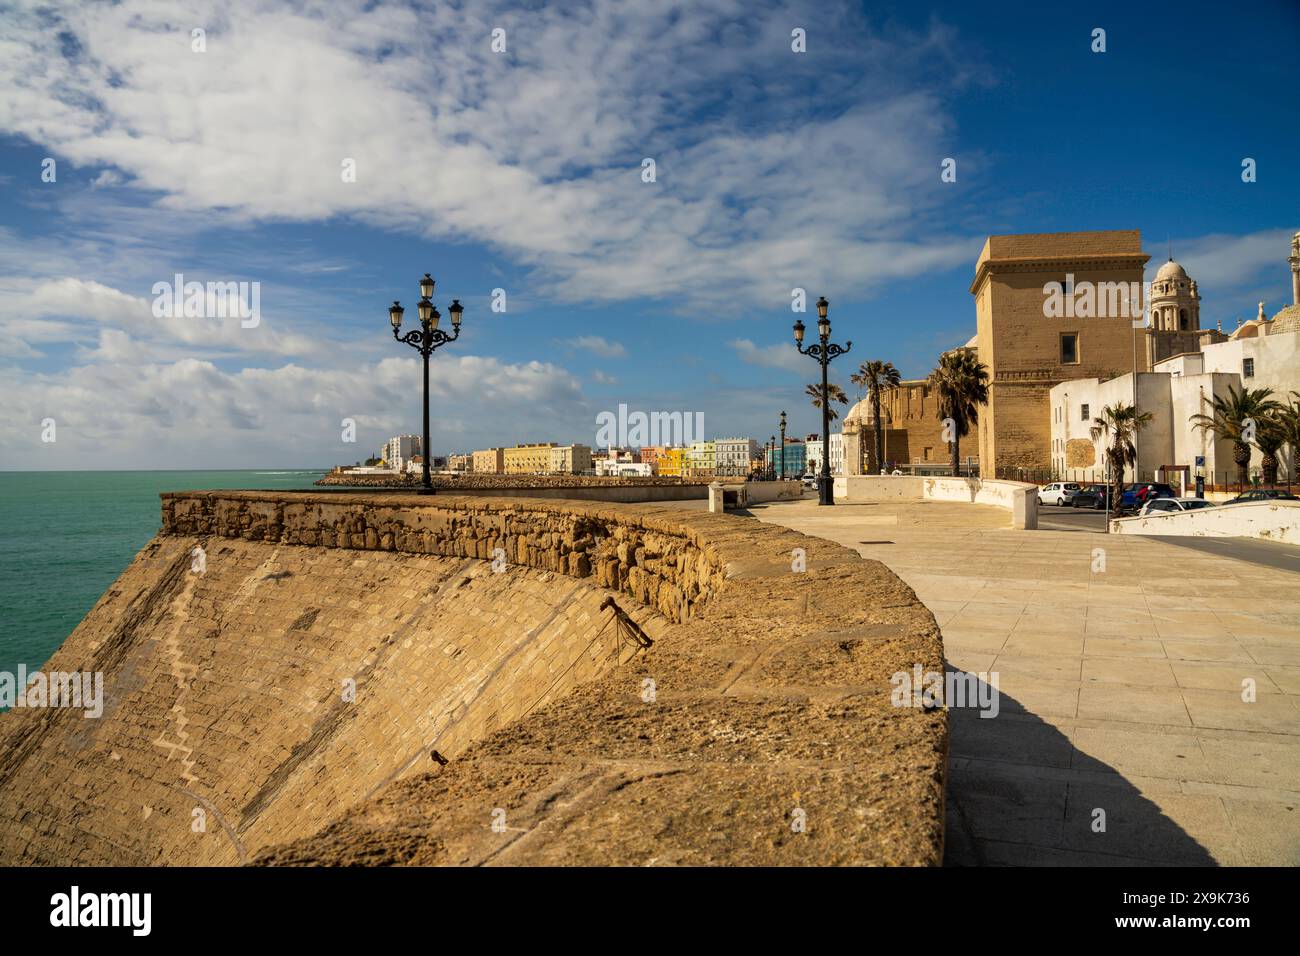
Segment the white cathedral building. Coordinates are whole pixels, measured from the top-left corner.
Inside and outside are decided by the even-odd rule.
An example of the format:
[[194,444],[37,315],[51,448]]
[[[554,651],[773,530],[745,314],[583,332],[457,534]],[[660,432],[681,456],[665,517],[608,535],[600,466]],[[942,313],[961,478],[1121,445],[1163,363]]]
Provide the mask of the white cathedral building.
[[[1151,372],[1131,373],[1108,379],[1075,379],[1051,389],[1052,462],[1062,480],[1104,481],[1104,437],[1094,442],[1090,433],[1093,422],[1105,406],[1136,402],[1139,411],[1152,414],[1152,421],[1139,431],[1136,443],[1140,480],[1165,480],[1177,485],[1177,467],[1184,466],[1189,484],[1200,471],[1209,482],[1232,480],[1236,470],[1232,457],[1232,443],[1220,441],[1188,421],[1192,415],[1208,411],[1213,396],[1227,395],[1228,387],[1272,390],[1274,399],[1285,404],[1300,387],[1300,231],[1291,239],[1292,302],[1268,319],[1261,301],[1256,318],[1241,323],[1230,333],[1200,329],[1200,298],[1196,283],[1173,258],[1160,267],[1149,292]],[[1280,454],[1279,481],[1291,471],[1291,454]],[[1260,453],[1253,449],[1251,474],[1259,465]]]

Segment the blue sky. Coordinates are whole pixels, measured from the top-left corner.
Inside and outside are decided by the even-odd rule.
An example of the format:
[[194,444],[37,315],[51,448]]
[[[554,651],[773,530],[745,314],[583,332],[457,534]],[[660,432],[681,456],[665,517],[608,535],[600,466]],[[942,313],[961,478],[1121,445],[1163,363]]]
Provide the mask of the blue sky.
[[[1288,236],[1300,227],[1299,136],[1285,93],[1298,89],[1300,4],[1262,1],[1238,18],[1208,4],[875,4],[733,2],[529,5],[184,3],[128,3],[18,6],[0,30],[0,387],[0,469],[311,466],[362,459],[390,435],[420,428],[417,356],[391,339],[385,308],[400,297],[413,321],[419,275],[432,271],[441,308],[456,295],[467,308],[464,335],[434,358],[435,452],[533,440],[593,442],[601,410],[703,411],[707,433],[767,438],[784,408],[796,434],[815,430],[819,417],[801,394],[818,370],[790,346],[791,288],[830,298],[836,339],[855,343],[831,374],[844,385],[860,360],[891,359],[908,378],[924,376],[939,354],[973,334],[974,308],[967,290],[983,238],[991,233],[1138,228],[1157,268],[1168,246],[1201,286],[1203,325],[1274,311],[1289,300]],[[190,280],[260,282],[262,322],[152,317],[152,286],[180,272]],[[341,442],[343,418],[357,421],[357,445]],[[792,29],[807,31],[807,53],[791,51]],[[956,159],[957,182],[941,183],[940,164]],[[1257,182],[1241,182],[1244,157],[1257,161]],[[495,288],[506,290],[507,312],[488,310]],[[1106,30],[1106,53],[1091,52],[1093,28]],[[641,181],[644,158],[656,160],[656,183]],[[56,420],[57,441],[41,442],[44,419]],[[492,52],[492,30],[505,30],[506,52]],[[56,181],[41,181],[44,159],[56,161]],[[192,28],[205,29],[206,49],[192,49]],[[339,175],[347,158],[356,161],[355,183]]]

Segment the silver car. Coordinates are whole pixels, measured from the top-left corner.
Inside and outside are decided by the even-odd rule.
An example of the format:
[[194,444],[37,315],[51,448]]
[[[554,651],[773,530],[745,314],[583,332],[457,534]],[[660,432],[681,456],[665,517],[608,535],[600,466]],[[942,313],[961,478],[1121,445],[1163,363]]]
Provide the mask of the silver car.
[[1192,497],[1190,498],[1157,498],[1146,502],[1139,513],[1140,516],[1176,513],[1217,507],[1217,503],[1204,499]]

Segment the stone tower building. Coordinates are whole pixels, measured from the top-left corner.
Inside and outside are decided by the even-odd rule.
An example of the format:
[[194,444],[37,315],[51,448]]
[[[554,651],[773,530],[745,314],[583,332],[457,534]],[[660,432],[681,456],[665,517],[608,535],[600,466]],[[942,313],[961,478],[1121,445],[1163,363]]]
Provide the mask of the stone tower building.
[[1142,371],[1150,369],[1147,350],[1139,347],[1140,329],[1134,328],[1134,316],[1140,316],[1144,266],[1149,257],[1142,249],[1139,230],[989,236],[981,252],[969,291],[975,299],[977,322],[976,351],[990,375],[990,402],[979,412],[978,451],[982,478],[1016,478],[1047,473],[1052,463],[1050,391],[1056,384],[1078,378],[1110,378],[1137,367]]

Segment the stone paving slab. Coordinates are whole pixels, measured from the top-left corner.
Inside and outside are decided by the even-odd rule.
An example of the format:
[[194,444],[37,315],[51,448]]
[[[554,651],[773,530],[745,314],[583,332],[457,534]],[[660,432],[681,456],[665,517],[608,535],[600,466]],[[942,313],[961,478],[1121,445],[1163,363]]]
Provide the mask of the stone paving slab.
[[946,861],[953,865],[1300,865],[1300,574],[1140,537],[1011,529],[1006,512],[992,507],[940,502],[841,503],[830,509],[807,500],[754,507],[754,517],[838,542],[886,564],[915,590],[942,628],[948,667],[976,675],[998,674],[999,716],[983,719],[973,709],[952,708]]

